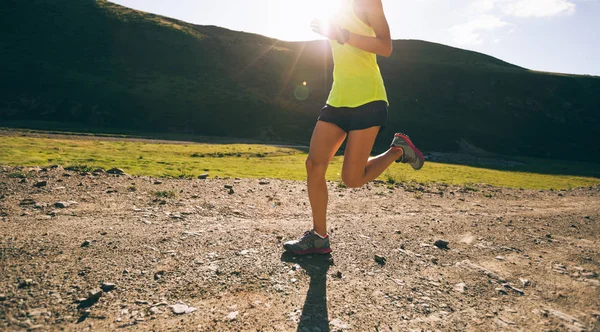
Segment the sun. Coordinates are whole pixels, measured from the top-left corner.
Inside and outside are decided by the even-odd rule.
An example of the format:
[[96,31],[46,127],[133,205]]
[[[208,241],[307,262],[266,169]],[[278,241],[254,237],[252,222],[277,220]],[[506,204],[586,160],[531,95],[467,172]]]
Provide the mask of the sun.
[[293,1],[269,0],[269,4],[266,22],[268,26],[266,34],[271,37],[288,41],[301,41],[308,40],[322,39],[324,38],[311,31],[310,24],[314,19],[326,20],[332,17],[338,10],[342,0],[301,0]]

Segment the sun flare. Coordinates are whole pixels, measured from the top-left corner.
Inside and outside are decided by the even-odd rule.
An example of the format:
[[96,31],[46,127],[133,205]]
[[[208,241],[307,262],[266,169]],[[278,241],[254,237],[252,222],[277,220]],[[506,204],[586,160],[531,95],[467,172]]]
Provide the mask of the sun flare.
[[332,17],[338,10],[343,0],[313,0],[295,1],[292,6],[289,1],[273,0],[269,0],[269,11],[267,16],[268,30],[268,35],[275,38],[292,41],[322,39],[322,37],[311,31],[310,24],[314,19],[325,21]]

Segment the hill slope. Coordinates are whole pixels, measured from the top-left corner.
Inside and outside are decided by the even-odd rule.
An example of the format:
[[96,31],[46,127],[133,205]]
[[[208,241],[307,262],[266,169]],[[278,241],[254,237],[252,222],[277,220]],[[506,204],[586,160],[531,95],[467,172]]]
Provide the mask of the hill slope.
[[[2,73],[0,95],[0,125],[5,120],[42,120],[80,123],[106,128],[117,128],[150,131],[179,131],[210,135],[262,138],[306,142],[330,87],[332,65],[328,45],[325,41],[299,43],[283,42],[257,35],[231,31],[213,26],[198,26],[172,19],[128,9],[105,1],[32,0],[27,2],[9,0],[0,3],[0,14],[6,19],[0,22],[0,69]],[[379,60],[391,103],[388,126],[377,145],[385,148],[393,131],[405,131],[426,150],[455,150],[470,144],[491,152],[555,157],[565,159],[599,160],[600,78],[532,72],[485,55],[422,41],[403,40],[394,42],[394,55]]]

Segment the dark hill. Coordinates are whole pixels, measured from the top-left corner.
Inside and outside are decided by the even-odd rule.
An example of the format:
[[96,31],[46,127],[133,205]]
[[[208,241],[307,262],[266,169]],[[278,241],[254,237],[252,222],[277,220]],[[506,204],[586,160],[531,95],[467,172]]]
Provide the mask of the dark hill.
[[[299,43],[283,42],[257,35],[232,31],[214,26],[199,26],[122,7],[103,0],[5,0],[0,3],[0,83],[0,125],[13,120],[77,123],[107,129],[185,132],[197,134],[307,142],[316,118],[330,88],[332,64],[327,43],[322,41]],[[554,157],[562,159],[599,160],[600,78],[533,72],[482,54],[422,41],[394,40],[394,55],[379,60],[391,103],[388,126],[377,145],[385,148],[393,131],[405,131],[426,150],[458,150],[460,142],[467,142],[479,148],[496,153]]]

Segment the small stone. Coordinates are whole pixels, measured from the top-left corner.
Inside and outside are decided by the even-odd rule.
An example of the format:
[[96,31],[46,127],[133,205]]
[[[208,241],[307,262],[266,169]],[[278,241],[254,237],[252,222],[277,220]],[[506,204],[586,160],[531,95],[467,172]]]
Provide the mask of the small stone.
[[101,174],[106,172],[101,168],[97,168],[93,170],[92,173],[96,173]]
[[466,288],[467,290],[466,284],[461,282],[455,285],[454,290],[455,290],[460,293],[465,293]]
[[226,184],[225,186],[224,184],[224,188],[227,189],[232,189],[233,187],[233,185]]
[[199,174],[198,179],[207,179],[209,175],[208,173],[205,173],[200,175]]
[[0,294],[0,301],[4,301],[7,300],[7,296],[4,294]]
[[521,283],[523,287],[527,287],[531,285],[531,281],[527,279],[521,278],[519,278],[519,280]]
[[239,252],[239,255],[244,256],[248,255],[249,254],[249,250],[243,250]]
[[109,174],[124,175],[125,174],[124,170],[114,167],[116,168],[112,168],[107,171],[108,175]]
[[499,293],[503,295],[508,295],[508,292],[503,288],[496,288],[495,290]]
[[112,283],[104,282],[106,283],[102,283],[101,288],[104,292],[109,292],[115,289],[116,287],[117,286],[113,283]]
[[232,321],[236,320],[239,313],[238,311],[233,311],[235,312],[230,312],[226,317],[227,320]]
[[85,240],[81,245],[81,247],[87,247],[92,243],[88,240]]
[[401,234],[403,233],[399,230],[397,230],[396,229],[395,234]]
[[386,263],[386,258],[383,256],[379,255],[375,255],[374,258],[374,259],[377,263],[381,265],[385,265]]
[[159,180],[155,180],[154,183],[155,185],[159,185],[163,183],[163,182]]
[[296,278],[292,278],[290,281],[293,283],[296,283],[297,281],[297,279]]
[[34,187],[39,188],[47,186],[47,181],[39,181],[34,184]]
[[151,304],[148,301],[139,299],[137,300],[135,300],[134,303],[138,305],[146,305]]
[[55,207],[60,208],[67,208],[70,204],[67,202],[56,202],[55,205]]
[[448,241],[439,239],[441,240],[436,240],[433,245],[441,249],[449,249],[448,245],[449,243]]
[[341,271],[337,271],[335,275],[336,278],[341,279],[342,277],[342,273]]
[[197,310],[196,308],[187,306],[188,305],[181,303],[177,303],[179,304],[171,305],[170,307],[173,313],[179,315],[184,314],[188,314],[193,312]]
[[22,288],[29,287],[33,285],[33,280],[31,279],[25,279],[19,283],[18,288]]
[[270,182],[265,180],[261,180],[260,182],[259,180],[259,185],[266,185],[270,184]]
[[163,312],[156,307],[154,306],[149,309],[150,314],[155,315],[161,314]]
[[103,292],[101,289],[93,289],[88,292],[88,296],[87,300],[90,301],[96,301],[102,296]]
[[229,196],[230,195],[234,194],[234,191],[231,187],[228,192]]
[[501,256],[496,256],[495,259],[502,261],[506,260],[505,259],[505,257]]
[[36,203],[33,199],[29,198],[27,198],[22,200],[21,199],[20,205],[36,205]]
[[338,319],[332,319],[329,323],[334,329],[335,330],[341,330],[350,329],[350,325]]
[[158,280],[162,278],[164,276],[165,272],[165,271],[160,270],[162,271],[157,271],[154,275],[154,280]]

